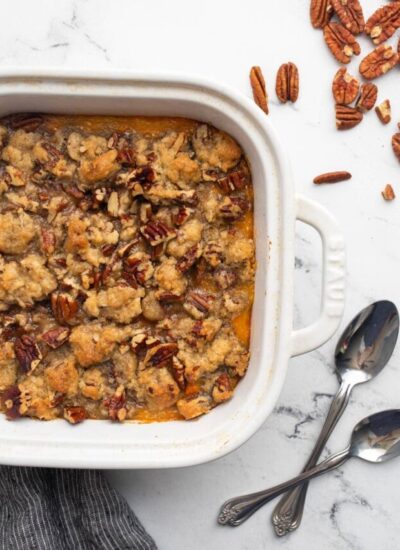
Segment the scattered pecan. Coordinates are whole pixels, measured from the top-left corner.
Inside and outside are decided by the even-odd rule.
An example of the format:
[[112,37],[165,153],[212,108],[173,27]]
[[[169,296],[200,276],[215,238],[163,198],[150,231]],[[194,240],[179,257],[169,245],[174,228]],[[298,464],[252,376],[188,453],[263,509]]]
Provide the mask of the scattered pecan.
[[395,194],[393,189],[391,185],[389,184],[387,184],[381,194],[386,201],[391,201],[395,199]]
[[17,114],[13,114],[3,118],[2,123],[6,125],[13,130],[23,129],[27,132],[34,132],[43,123],[44,119],[40,114],[32,113],[19,113]]
[[67,323],[72,320],[78,311],[78,302],[70,297],[64,294],[56,293],[52,293],[51,298],[51,306],[53,314],[58,323],[63,324]]
[[53,254],[55,250],[56,240],[56,238],[54,232],[50,230],[46,229],[42,227],[41,230],[41,247],[44,253],[47,255]]
[[332,85],[332,91],[335,102],[342,105],[348,105],[353,102],[356,98],[358,94],[360,86],[359,81],[348,73],[346,68],[342,67],[336,72]]
[[70,423],[73,424],[77,424],[82,422],[88,417],[85,408],[82,406],[68,406],[63,408],[63,415],[66,420]]
[[370,36],[375,44],[380,44],[390,38],[400,26],[400,2],[396,1],[390,5],[386,5],[379,8],[370,16],[365,25],[365,33]]
[[265,81],[261,68],[258,66],[252,66],[250,73],[250,81],[253,93],[254,100],[259,107],[267,114],[269,113],[268,102],[268,98]]
[[144,367],[156,367],[161,368],[170,365],[174,356],[178,353],[178,345],[174,342],[170,342],[157,345],[152,347],[148,350],[144,359]]
[[196,319],[200,319],[207,315],[211,308],[215,300],[214,296],[206,292],[202,291],[192,291],[187,294],[186,300],[183,306],[186,311]]
[[172,220],[175,225],[183,225],[190,217],[194,210],[186,206],[180,206],[177,211],[173,213]]
[[381,44],[361,61],[359,69],[360,73],[365,79],[370,80],[379,77],[383,75],[395,67],[399,60],[399,55],[395,52],[391,46],[385,44]]
[[362,8],[359,0],[331,0],[333,8],[344,27],[354,34],[359,34],[363,32],[365,26],[365,22]]
[[363,117],[363,113],[352,107],[341,105],[336,105],[336,125],[337,129],[341,130],[345,130],[350,129],[358,125],[362,121]]
[[397,133],[392,136],[392,148],[394,153],[399,160],[400,160],[400,133]]
[[239,190],[243,189],[246,185],[247,181],[247,178],[245,174],[242,170],[236,170],[224,176],[217,179],[217,182],[219,186],[224,193],[230,193]]
[[315,177],[313,181],[316,184],[337,183],[338,182],[345,181],[351,179],[352,176],[349,172],[345,171],[335,171],[337,172],[333,172],[325,173]]
[[1,400],[2,408],[5,409],[5,413],[8,420],[13,420],[21,417],[20,409],[21,401],[21,393],[17,385],[13,385],[4,390],[1,395]]
[[386,99],[379,105],[375,108],[375,111],[379,119],[382,123],[386,125],[387,124],[391,121],[391,109],[390,100]]
[[56,349],[65,343],[69,336],[70,332],[69,328],[63,327],[55,327],[50,329],[41,335],[42,340],[50,347],[53,349]]
[[183,363],[175,356],[172,359],[172,367],[171,371],[173,376],[179,387],[182,391],[184,391],[187,385],[187,383],[185,377],[185,367]]
[[162,222],[158,220],[154,220],[141,227],[140,231],[144,238],[149,242],[151,246],[156,246],[160,244],[168,241],[172,239],[176,236],[176,231],[168,226]]
[[364,113],[365,112],[371,110],[374,106],[376,102],[377,98],[378,90],[377,86],[373,83],[365,83],[361,85],[360,95],[358,99],[357,98],[356,107],[357,109]]
[[328,23],[331,18],[333,14],[333,10],[331,0],[311,0],[310,7],[310,17],[313,28],[322,28]]
[[325,41],[335,58],[341,63],[346,64],[350,62],[352,55],[360,55],[361,50],[359,45],[352,33],[348,31],[345,27],[338,23],[329,23],[324,28],[323,32]]
[[177,267],[180,271],[184,273],[190,269],[201,256],[202,252],[201,247],[197,244],[193,245],[183,256],[178,259],[177,263]]
[[276,95],[281,103],[285,103],[289,101],[293,103],[297,101],[299,93],[299,74],[297,66],[291,62],[282,64],[278,70],[276,78]]
[[121,421],[125,420],[127,411],[125,407],[126,403],[126,395],[125,391],[124,386],[120,385],[112,396],[104,401],[104,405],[108,408],[108,414],[110,419],[115,421],[117,420]]
[[20,338],[16,338],[14,342],[14,349],[16,358],[23,373],[29,374],[33,372],[40,362],[42,358],[42,354],[39,348],[35,342],[30,336],[26,335],[22,335]]
[[249,208],[249,204],[247,200],[243,198],[239,197],[226,197],[220,206],[219,211],[221,218],[225,220],[230,222],[235,221],[241,218],[247,212]]

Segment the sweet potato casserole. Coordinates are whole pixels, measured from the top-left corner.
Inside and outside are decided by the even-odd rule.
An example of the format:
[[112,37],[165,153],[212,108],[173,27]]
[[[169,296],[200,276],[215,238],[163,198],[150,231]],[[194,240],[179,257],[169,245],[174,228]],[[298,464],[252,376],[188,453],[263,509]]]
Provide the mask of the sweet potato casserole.
[[253,200],[250,170],[240,147],[230,136],[206,124],[175,118],[61,116],[17,114],[0,119],[0,377],[1,409],[10,419],[25,416],[48,420],[62,417],[75,424],[87,418],[143,421],[196,418],[231,397],[238,380],[245,375],[249,359],[249,330],[254,285]]

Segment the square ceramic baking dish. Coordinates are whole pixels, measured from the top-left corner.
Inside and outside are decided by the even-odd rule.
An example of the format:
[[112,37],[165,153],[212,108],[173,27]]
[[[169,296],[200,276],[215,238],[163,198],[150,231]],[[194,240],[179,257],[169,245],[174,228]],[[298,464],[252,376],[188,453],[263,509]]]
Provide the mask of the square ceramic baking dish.
[[[274,407],[282,387],[289,358],[317,347],[329,338],[338,327],[344,307],[344,244],[342,235],[329,213],[316,204],[294,194],[289,164],[266,115],[247,98],[216,84],[189,77],[136,75],[125,73],[92,74],[48,71],[45,75],[22,72],[0,73],[0,116],[21,111],[59,113],[88,114],[185,116],[210,123],[232,135],[241,145],[249,160],[253,176],[255,199],[255,232],[257,263],[255,299],[252,320],[251,359],[247,375],[237,388],[232,400],[195,421],[145,424],[135,423],[122,424],[90,420],[74,427],[62,420],[43,422],[27,419],[9,422],[0,414],[0,463],[19,465],[95,468],[159,468],[192,465],[218,458],[240,446],[260,427]],[[292,326],[294,262],[293,249],[296,218],[308,223],[320,231],[324,249],[324,280],[320,319],[311,326],[294,332]]]

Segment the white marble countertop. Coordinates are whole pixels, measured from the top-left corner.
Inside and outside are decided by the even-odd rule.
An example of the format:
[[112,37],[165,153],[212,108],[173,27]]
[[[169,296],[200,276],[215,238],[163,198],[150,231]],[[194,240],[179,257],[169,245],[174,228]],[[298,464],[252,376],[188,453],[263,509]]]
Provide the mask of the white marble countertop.
[[[400,168],[389,143],[400,116],[399,69],[377,81],[380,99],[391,98],[394,122],[384,128],[372,111],[358,128],[342,133],[336,132],[330,86],[338,66],[324,44],[321,32],[312,30],[308,19],[309,0],[202,0],[197,2],[184,0],[56,0],[2,2],[2,31],[0,35],[0,61],[2,67],[129,68],[137,71],[158,70],[197,74],[219,80],[249,95],[248,72],[251,65],[258,64],[263,68],[269,88],[272,120],[283,139],[292,162],[297,190],[327,206],[339,221],[345,233],[348,247],[348,296],[344,323],[369,302],[383,297],[399,302],[398,277],[400,214]],[[270,486],[298,473],[309,454],[337,383],[331,367],[335,340],[319,350],[291,361],[286,383],[275,410],[258,433],[239,450],[214,463],[192,468],[169,471],[109,472],[110,480],[120,489],[157,542],[161,550],[218,550],[225,546],[233,550],[258,550],[274,548],[320,550],[392,550],[398,547],[400,496],[397,483],[400,462],[377,467],[354,460],[341,470],[311,483],[302,529],[283,540],[275,537],[270,524],[271,504],[238,529],[218,527],[215,520],[219,504],[229,496]],[[347,441],[353,424],[370,412],[399,405],[400,370],[398,350],[387,368],[375,381],[354,391],[352,401],[329,444],[329,451],[339,450]],[[317,316],[321,273],[320,242],[311,229],[299,227],[296,256],[296,324],[307,324]],[[300,99],[295,106],[278,104],[274,91],[275,72],[281,63],[290,60],[297,62],[301,77]],[[353,180],[332,186],[317,187],[312,184],[313,177],[320,172],[339,169],[352,171]],[[386,204],[379,193],[389,181],[399,193],[399,200]],[[361,0],[367,16],[381,3],[377,0]],[[372,49],[366,38],[361,40],[364,53]],[[357,75],[357,60],[349,67]]]

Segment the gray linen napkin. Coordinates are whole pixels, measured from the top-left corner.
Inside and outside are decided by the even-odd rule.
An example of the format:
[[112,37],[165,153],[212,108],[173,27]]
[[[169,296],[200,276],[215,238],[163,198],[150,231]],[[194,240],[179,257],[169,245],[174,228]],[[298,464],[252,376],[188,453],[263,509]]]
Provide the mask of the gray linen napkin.
[[144,529],[137,518],[121,495],[111,487],[101,472],[92,470],[71,470],[1,466],[0,471],[0,550],[157,550],[154,542]]

